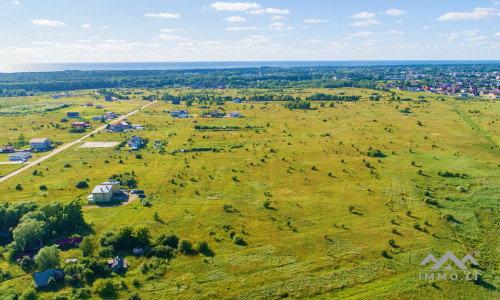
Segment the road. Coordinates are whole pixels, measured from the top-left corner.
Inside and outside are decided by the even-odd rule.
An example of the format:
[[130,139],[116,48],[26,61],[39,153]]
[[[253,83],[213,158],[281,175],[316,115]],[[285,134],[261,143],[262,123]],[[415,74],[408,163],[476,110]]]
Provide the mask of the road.
[[[31,162],[27,165],[1,178],[0,179],[0,183],[23,172],[23,171],[27,170],[33,166],[37,165],[42,162],[51,157],[71,147],[80,142],[81,142],[92,134],[94,134],[106,128],[107,124],[98,128],[87,134],[72,142],[54,150],[46,155],[36,160]],[[130,116],[151,105],[157,102],[155,101],[147,104],[136,110],[118,118],[109,124],[116,123]]]

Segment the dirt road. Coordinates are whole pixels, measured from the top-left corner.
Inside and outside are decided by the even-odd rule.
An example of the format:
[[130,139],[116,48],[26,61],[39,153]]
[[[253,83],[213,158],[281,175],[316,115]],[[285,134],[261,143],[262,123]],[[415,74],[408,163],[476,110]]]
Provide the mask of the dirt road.
[[[87,134],[72,142],[54,150],[50,153],[36,160],[31,162],[27,165],[1,178],[0,179],[0,183],[32,167],[61,152],[71,147],[80,142],[81,142],[92,134],[94,134],[106,128],[107,124],[98,128]],[[109,124],[113,124],[122,120],[157,102],[155,101],[147,104],[136,110],[118,118]]]

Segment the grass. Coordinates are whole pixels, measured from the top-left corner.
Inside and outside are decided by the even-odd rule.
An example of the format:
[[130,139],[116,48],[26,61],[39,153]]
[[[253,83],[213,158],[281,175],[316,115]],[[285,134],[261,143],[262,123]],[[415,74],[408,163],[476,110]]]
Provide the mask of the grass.
[[[113,174],[135,171],[140,189],[154,197],[151,207],[144,207],[138,200],[122,207],[85,209],[85,218],[97,235],[122,225],[148,225],[154,234],[173,232],[192,241],[206,240],[216,256],[210,257],[177,255],[168,265],[168,270],[160,280],[145,281],[137,267],[147,258],[128,257],[130,269],[123,278],[130,291],[120,290],[120,298],[137,289],[131,285],[133,277],[141,280],[140,294],[145,300],[161,297],[200,298],[353,297],[423,298],[474,297],[493,298],[497,291],[467,282],[437,282],[438,289],[418,280],[419,263],[431,252],[437,257],[451,250],[460,257],[479,249],[481,263],[498,264],[498,197],[500,182],[500,156],[497,148],[491,148],[491,139],[499,140],[496,120],[500,114],[500,102],[459,102],[455,100],[420,102],[366,101],[373,91],[357,89],[343,89],[344,94],[362,94],[364,99],[356,103],[339,103],[314,110],[287,110],[278,102],[246,104],[204,105],[188,107],[193,119],[172,119],[167,111],[180,107],[160,102],[129,118],[130,123],[146,125],[143,131],[123,133],[101,132],[85,141],[122,141],[134,134],[149,138],[150,142],[138,160],[132,152],[110,148],[84,149],[73,147],[26,172],[0,184],[0,201],[34,200],[41,203],[56,200],[65,202],[80,199],[81,205],[93,186],[107,180]],[[1,268],[11,270],[16,277],[0,285],[0,290],[20,290],[31,281],[17,267],[2,262]],[[202,112],[219,108],[244,114],[245,118],[231,119],[200,118]],[[231,131],[195,130],[196,125],[217,127],[250,126],[258,129]],[[500,278],[492,267],[480,271],[487,282],[498,288]],[[446,178],[436,175],[440,171],[467,173],[467,178]],[[228,226],[245,240],[246,246],[235,245],[229,235]],[[179,152],[168,154],[175,150],[213,147],[219,151]],[[304,97],[315,90],[286,90],[282,92]],[[89,178],[90,189],[77,190],[74,183]],[[123,101],[115,110],[132,110],[136,103]],[[265,92],[228,90],[219,93],[237,95]],[[371,149],[380,149],[385,157],[379,158],[365,155]],[[153,148],[156,138],[166,145],[164,154]],[[439,207],[425,203],[426,191],[439,203]],[[446,222],[441,216],[450,212],[460,223]],[[54,120],[64,117],[65,111],[51,112]],[[456,111],[455,106],[476,123],[476,127]],[[467,113],[469,109],[484,112],[485,116]],[[46,129],[46,135],[58,133],[51,127]],[[32,176],[33,169],[44,172],[41,176]],[[225,212],[223,204],[231,204],[233,210]],[[417,97],[410,93],[399,93],[404,98]],[[78,250],[72,250],[65,257],[78,255]],[[47,185],[48,191],[39,191],[40,184]],[[386,250],[391,258],[385,258],[379,253]],[[21,184],[23,191],[14,190],[15,184]],[[394,238],[397,249],[387,243]],[[399,112],[409,106],[409,115]],[[478,128],[486,132],[490,139],[479,133]],[[156,211],[161,222],[152,220]],[[43,293],[42,297],[50,298],[52,293]],[[415,223],[424,231],[415,230]],[[270,200],[269,209],[263,206]]]

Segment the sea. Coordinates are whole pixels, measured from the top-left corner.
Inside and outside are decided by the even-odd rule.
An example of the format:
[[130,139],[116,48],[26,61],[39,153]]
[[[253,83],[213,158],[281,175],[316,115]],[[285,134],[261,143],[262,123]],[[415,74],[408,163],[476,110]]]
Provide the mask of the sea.
[[88,63],[43,63],[9,64],[0,64],[0,73],[37,72],[49,72],[73,70],[86,71],[111,70],[190,70],[217,69],[240,68],[275,67],[289,68],[296,67],[348,67],[381,66],[416,65],[467,65],[500,64],[500,60],[380,60],[376,61],[223,61],[201,62],[110,62]]

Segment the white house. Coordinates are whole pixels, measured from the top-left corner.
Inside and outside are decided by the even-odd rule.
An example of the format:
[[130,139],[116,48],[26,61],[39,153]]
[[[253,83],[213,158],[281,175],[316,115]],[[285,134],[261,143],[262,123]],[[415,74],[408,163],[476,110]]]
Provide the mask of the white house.
[[234,118],[239,118],[243,116],[237,112],[229,112],[229,115],[228,113],[227,117]]
[[188,116],[188,111],[186,110],[171,110],[170,113],[172,117],[185,118],[189,117]]
[[136,150],[141,146],[142,142],[142,137],[138,137],[134,135],[127,143],[127,144],[131,150]]
[[120,182],[105,182],[100,185],[98,185],[93,189],[91,195],[86,199],[91,200],[95,203],[108,203],[112,201],[114,195],[118,193],[120,190]]
[[30,157],[31,159],[31,153],[29,152],[14,152],[16,153],[11,153],[9,156],[9,160],[12,161],[27,161]]
[[51,149],[51,146],[52,142],[50,139],[42,138],[35,138],[30,141],[31,149],[31,150],[42,151],[46,151]]

